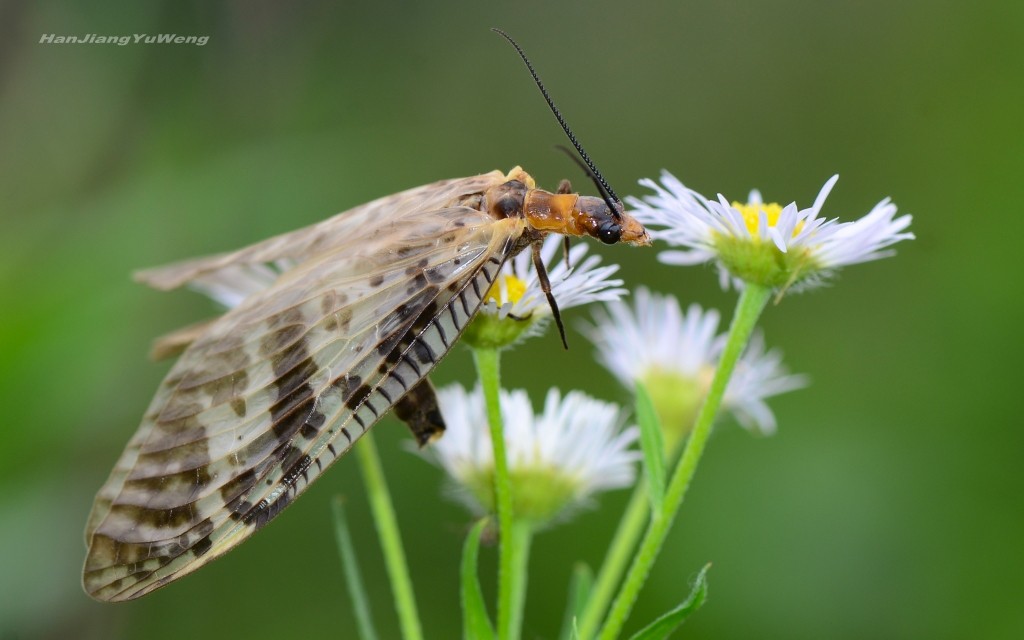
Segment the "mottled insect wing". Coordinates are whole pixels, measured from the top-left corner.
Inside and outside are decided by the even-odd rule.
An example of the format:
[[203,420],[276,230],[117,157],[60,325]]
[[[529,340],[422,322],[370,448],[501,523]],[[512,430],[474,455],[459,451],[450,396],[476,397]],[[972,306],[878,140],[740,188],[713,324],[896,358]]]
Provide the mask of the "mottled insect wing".
[[[87,592],[97,599],[114,601],[135,598],[190,572],[232,548],[268,522],[410,390],[419,389],[422,380],[449,348],[477,309],[497,273],[524,231],[522,219],[497,220],[472,205],[474,196],[503,178],[497,173],[427,186],[374,202],[314,226],[235,252],[142,273],[140,279],[163,289],[188,284],[209,290],[253,269],[275,268],[274,277],[257,286],[234,308],[185,341],[185,350],[161,385],[142,422],[95,500],[86,531],[88,550],[83,579]],[[429,399],[417,390],[418,407],[429,409]],[[429,429],[429,415],[415,417],[422,429]]]
[[216,319],[211,319],[189,325],[159,337],[154,341],[149,354],[152,360],[161,360],[179,355],[191,344],[200,338],[209,330]]
[[[252,278],[259,282],[265,282],[263,274],[281,264],[290,265],[308,260],[310,256],[320,255],[334,248],[347,247],[367,254],[370,247],[383,252],[383,257],[397,256],[407,249],[394,241],[404,236],[423,214],[461,204],[472,207],[472,198],[506,179],[503,173],[496,170],[479,176],[441,181],[397,193],[354,208],[312,225],[273,237],[236,251],[188,260],[165,266],[136,272],[134,279],[157,289],[168,290],[187,285],[213,294],[225,284],[237,288],[240,278]],[[427,231],[439,231],[432,228],[415,234],[414,241],[422,243],[432,240]],[[262,289],[258,283],[252,290]]]

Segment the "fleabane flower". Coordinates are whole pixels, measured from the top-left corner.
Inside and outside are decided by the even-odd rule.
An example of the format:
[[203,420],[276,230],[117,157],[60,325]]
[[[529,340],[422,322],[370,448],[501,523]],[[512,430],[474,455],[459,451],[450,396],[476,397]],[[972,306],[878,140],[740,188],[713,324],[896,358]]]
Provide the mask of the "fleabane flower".
[[[575,507],[585,504],[598,492],[632,485],[635,474],[634,465],[640,454],[630,448],[639,435],[635,427],[623,428],[623,412],[616,405],[599,401],[577,391],[571,391],[562,396],[557,389],[550,389],[546,397],[543,411],[536,415],[525,390],[501,391],[501,403],[515,517],[541,526],[563,516]],[[441,465],[459,489],[457,495],[472,511],[478,513],[494,512],[494,460],[483,395],[479,386],[470,393],[458,384],[438,390],[439,406],[447,426],[446,434],[429,448],[427,455]]]
[[712,261],[719,265],[723,288],[731,281],[736,285],[746,282],[783,290],[793,287],[804,288],[820,283],[841,267],[893,255],[887,248],[899,241],[914,238],[913,234],[905,231],[911,221],[911,215],[896,216],[897,207],[887,198],[878,203],[867,215],[851,223],[819,217],[825,200],[838,179],[837,175],[826,181],[810,208],[800,209],[794,202],[784,206],[774,203],[765,203],[757,190],[751,191],[746,203],[731,202],[719,193],[717,200],[710,200],[683,185],[675,176],[663,170],[660,183],[645,178],[640,184],[653,190],[655,194],[629,200],[636,218],[647,225],[664,228],[652,231],[652,237],[685,249],[661,252],[659,259],[667,264],[689,265]]
[[[501,347],[510,345],[523,338],[538,334],[544,330],[551,315],[551,309],[541,288],[540,279],[532,260],[532,253],[528,248],[506,262],[487,295],[480,311],[467,329],[465,338],[472,346]],[[541,250],[542,261],[546,266],[552,293],[561,311],[593,302],[617,300],[626,293],[622,280],[610,278],[619,269],[618,265],[601,265],[601,256],[588,254],[589,246],[580,243],[570,249],[567,266],[564,256],[555,261],[555,255],[562,242],[561,236],[549,235],[543,243]]]
[[[597,358],[626,388],[633,389],[639,380],[648,390],[662,423],[669,449],[689,432],[701,404],[707,393],[727,336],[718,332],[720,313],[692,304],[684,313],[676,297],[653,293],[643,287],[636,291],[632,306],[618,300],[593,311],[594,323],[583,328],[584,332],[597,347]],[[762,336],[756,332],[734,371],[724,396],[722,408],[734,415],[742,426],[757,433],[770,434],[776,430],[776,420],[765,400],[769,397],[805,386],[807,382],[803,376],[789,374],[783,364],[781,353],[776,350],[767,350]]]

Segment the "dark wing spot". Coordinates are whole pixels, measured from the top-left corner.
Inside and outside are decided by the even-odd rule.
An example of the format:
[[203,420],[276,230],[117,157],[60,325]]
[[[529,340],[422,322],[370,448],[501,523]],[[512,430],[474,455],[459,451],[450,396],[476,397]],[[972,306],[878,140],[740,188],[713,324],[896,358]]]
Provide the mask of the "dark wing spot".
[[276,315],[269,319],[269,328],[272,330],[294,324],[304,324],[304,319],[298,308],[292,307]]
[[346,398],[350,396],[353,390],[360,386],[362,383],[362,378],[358,375],[343,375],[331,382],[331,386],[339,392],[342,398]]
[[413,295],[425,287],[428,281],[427,276],[420,272],[413,280],[407,289],[407,295]]
[[417,360],[422,363],[436,363],[436,356],[428,345],[423,340],[415,340],[412,345],[412,351]]
[[209,534],[195,542],[192,546],[192,550],[196,557],[200,557],[209,551],[212,546]]
[[371,388],[365,384],[358,387],[345,401],[347,407],[353,410],[357,409],[360,405],[371,393]]
[[329,331],[345,331],[349,328],[352,317],[352,311],[348,307],[329,314],[325,317],[324,324],[325,329]]
[[262,500],[249,511],[244,520],[258,529],[264,526],[290,504],[292,497],[291,492],[287,491],[279,496],[273,503],[268,503],[266,499]]
[[273,429],[275,434],[282,441],[289,439],[300,429],[306,429],[309,424],[314,430],[324,423],[325,418],[316,408],[316,399],[313,395],[313,389],[308,385],[304,385],[298,393],[275,404],[271,409],[273,420]]
[[[450,276],[450,270],[443,264],[424,271],[425,276],[429,282],[436,284],[443,282]],[[460,264],[457,261],[456,264]]]
[[418,273],[423,271],[429,263],[425,258],[420,260],[414,265],[407,267],[405,271],[406,275],[414,275]]
[[170,402],[164,407],[157,418],[157,422],[169,424],[182,421],[182,419],[193,416],[201,412],[204,407],[201,403],[195,402],[186,402],[179,398],[172,398]]
[[301,455],[294,463],[287,467],[282,482],[285,484],[291,486],[295,484],[299,476],[303,474],[308,468],[312,464],[312,460],[309,455]]
[[312,440],[326,421],[326,416],[315,408],[316,404],[314,401],[313,406],[314,406],[306,416],[304,422],[300,428],[300,432],[303,437],[308,440]]
[[264,355],[271,355],[286,348],[304,335],[307,327],[303,324],[293,324],[277,329],[270,334],[264,337],[261,343],[261,353]]
[[320,306],[322,314],[330,314],[338,307],[337,299],[338,295],[336,291],[332,290],[328,290],[322,297]]
[[130,478],[125,481],[125,488],[131,492],[148,494],[159,497],[159,501],[155,500],[151,503],[152,506],[165,505],[170,505],[176,502],[180,504],[194,501],[210,483],[212,479],[207,467],[202,467],[198,469],[188,469],[183,471],[150,477]]
[[254,485],[257,479],[255,470],[248,469],[223,485],[220,490],[220,494],[225,501],[229,503],[245,493]]
[[189,470],[207,480],[209,476],[206,468],[211,460],[209,453],[208,442],[205,435],[205,429],[200,428],[195,431],[196,439],[170,448],[141,452],[137,458],[135,467],[129,476],[131,480],[148,477],[152,475],[167,475]]
[[420,299],[429,299],[430,301],[426,304],[418,317],[413,323],[411,329],[411,334],[417,334],[430,324],[433,319],[437,315],[439,306],[437,300],[438,288],[431,286],[423,290]]
[[111,512],[131,521],[145,524],[158,529],[180,529],[183,525],[190,524],[195,518],[195,514],[191,503],[177,507],[160,509],[152,509],[142,506],[120,503],[116,503],[111,506]]

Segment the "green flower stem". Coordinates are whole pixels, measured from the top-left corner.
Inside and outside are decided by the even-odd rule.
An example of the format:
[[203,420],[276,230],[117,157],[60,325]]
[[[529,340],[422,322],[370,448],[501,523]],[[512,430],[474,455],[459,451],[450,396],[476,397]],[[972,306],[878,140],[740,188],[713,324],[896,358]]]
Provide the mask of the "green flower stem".
[[650,517],[650,501],[647,495],[646,482],[640,480],[635,488],[604,559],[592,591],[578,624],[578,638],[588,639],[593,637],[612,598],[631,557],[633,551]]
[[612,640],[618,636],[628,617],[637,596],[658,554],[681,504],[697,467],[732,373],[771,294],[770,288],[748,283],[739,298],[727,341],[706,398],[698,415],[694,428],[668,485],[663,503],[655,512],[621,589],[599,635],[600,640]]
[[523,520],[513,520],[510,539],[513,543],[512,573],[509,580],[512,600],[510,609],[509,632],[509,638],[515,639],[521,636],[522,623],[525,605],[528,576],[527,566],[533,531],[533,525]]
[[[650,500],[647,494],[646,482],[641,479],[636,485],[628,503],[601,567],[590,596],[579,622],[579,638],[588,639],[593,637],[624,573],[633,552],[650,518]],[[679,438],[666,437],[666,451],[670,452],[667,460],[669,464],[678,458],[681,443]],[[666,435],[670,436],[675,432],[671,431]]]
[[475,348],[473,352],[484,395],[493,448],[496,510],[499,529],[499,555],[497,628],[499,640],[514,640],[515,620],[522,617],[514,615],[517,548],[513,532],[513,505],[503,430],[503,423],[500,405],[500,351],[496,348]]
[[396,518],[377,449],[371,433],[365,433],[355,448],[359,461],[389,576],[403,638],[407,640],[422,640],[423,637],[412,586]]

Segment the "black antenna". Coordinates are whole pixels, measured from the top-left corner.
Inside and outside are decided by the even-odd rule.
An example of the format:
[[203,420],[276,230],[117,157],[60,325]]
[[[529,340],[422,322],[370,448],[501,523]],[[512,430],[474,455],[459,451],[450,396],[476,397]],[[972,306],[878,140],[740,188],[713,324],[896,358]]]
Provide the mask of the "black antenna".
[[591,179],[600,192],[601,188],[598,176],[596,176],[590,168],[585,164],[567,147],[557,143],[554,147],[562,152],[581,169],[581,171]]
[[[562,153],[569,157],[573,164],[579,167],[596,186],[599,194],[601,189],[600,177],[595,175],[593,171],[578,158],[573,154],[569,147],[562,144],[555,144],[555,148]],[[614,207],[610,209],[615,212],[615,219],[621,219]],[[568,240],[568,235],[564,238]],[[606,198],[604,202],[608,202]]]
[[491,30],[505,38],[515,49],[523,60],[552,112],[589,170],[587,172],[594,181],[595,185],[614,216],[617,220],[621,219],[619,208],[621,201],[607,182],[577,139],[551,98],[533,66],[520,46],[512,37],[500,29],[492,28]]

